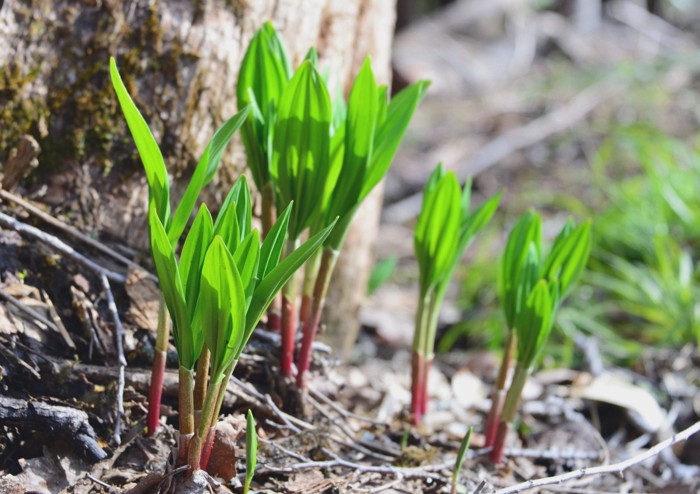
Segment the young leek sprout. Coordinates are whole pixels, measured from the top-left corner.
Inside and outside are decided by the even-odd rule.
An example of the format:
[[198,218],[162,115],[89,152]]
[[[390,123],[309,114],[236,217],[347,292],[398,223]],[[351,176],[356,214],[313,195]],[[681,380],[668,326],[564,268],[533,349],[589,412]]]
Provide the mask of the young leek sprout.
[[[193,470],[205,467],[209,457],[216,424],[228,381],[241,353],[263,314],[278,291],[322,244],[334,225],[319,232],[280,261],[292,208],[291,204],[282,213],[261,245],[257,230],[251,230],[250,193],[243,176],[232,189],[214,223],[206,205],[202,205],[184,244],[179,261],[152,200],[149,212],[152,254],[164,299],[173,320],[173,334],[179,361],[179,391],[180,443],[177,457],[180,464],[188,463]],[[195,425],[194,393],[194,369],[204,347],[209,353],[208,375],[199,419]]]
[[469,214],[471,182],[467,182],[462,191],[453,172],[445,172],[441,164],[434,171],[424,189],[423,203],[414,234],[414,248],[420,271],[420,294],[413,345],[412,365],[411,408],[413,424],[419,424],[428,405],[428,374],[433,359],[434,345],[440,308],[451,278],[463,254],[478,232],[488,224],[500,201],[500,193],[491,198],[473,213]]
[[505,396],[506,383],[516,346],[516,335],[513,328],[515,317],[526,300],[529,293],[539,278],[539,269],[541,254],[541,218],[531,210],[522,215],[511,231],[506,246],[502,261],[499,280],[500,296],[508,330],[504,353],[492,396],[492,405],[487,418],[485,433],[485,446],[493,446]]
[[[126,90],[117,68],[113,56],[110,60],[110,76],[121,108],[136,145],[146,173],[150,200],[154,205],[156,213],[166,230],[168,240],[175,249],[195,206],[196,201],[203,187],[212,180],[219,165],[224,151],[234,134],[247,118],[249,109],[243,106],[240,112],[223,124],[216,132],[206,148],[196,167],[179,204],[171,216],[170,189],[168,175],[160,149],[144,119]],[[150,390],[147,425],[149,435],[153,434],[158,426],[160,406],[170,323],[168,319],[164,301],[160,300],[156,342]]]
[[311,347],[318,329],[327,291],[337,259],[354,216],[361,203],[385,175],[402,140],[415,109],[427,90],[428,82],[422,81],[408,87],[389,100],[386,87],[377,85],[369,59],[367,59],[356,77],[348,99],[347,108],[340,101],[334,105],[331,145],[331,164],[327,183],[322,195],[323,214],[319,225],[326,225],[338,218],[338,224],[326,241],[320,259],[305,268],[313,270],[308,278],[316,281],[306,284],[307,288],[313,287],[312,293],[307,293],[308,311],[302,315],[303,333],[302,345],[297,360],[297,385],[301,388],[306,388],[306,373],[310,366]]
[[[544,260],[538,247],[541,243],[539,226],[534,228],[535,235],[520,235],[527,227],[510,237],[525,240],[525,244],[516,245],[509,251],[511,239],[504,255],[504,277],[514,252],[521,252],[520,271],[512,274],[512,286],[517,294],[515,302],[508,299],[506,289],[503,301],[507,316],[512,308],[510,323],[517,347],[517,363],[511,384],[506,395],[502,411],[497,415],[498,425],[490,458],[495,462],[501,462],[508,432],[515,418],[522,391],[528,377],[536,365],[550,333],[559,306],[579,278],[588,260],[591,247],[591,222],[587,221],[575,227],[572,221],[568,221],[558,235],[548,256]],[[526,213],[517,226],[542,222],[535,213]]]
[[246,431],[246,467],[245,480],[243,490],[244,494],[249,492],[251,483],[254,475],[257,464],[257,457],[258,445],[257,436],[255,428],[255,421],[251,411],[248,410],[246,418],[247,422]]
[[[303,62],[281,94],[274,127],[274,136],[272,149],[271,174],[275,184],[278,207],[284,207],[292,202],[296,204],[289,220],[289,236],[284,256],[292,252],[304,231],[317,222],[320,214],[319,198],[323,197],[329,170],[331,105],[330,99],[325,83],[311,61]],[[297,279],[293,277],[282,290],[282,328],[281,371],[284,376],[292,376],[295,337],[297,321],[296,306]]]

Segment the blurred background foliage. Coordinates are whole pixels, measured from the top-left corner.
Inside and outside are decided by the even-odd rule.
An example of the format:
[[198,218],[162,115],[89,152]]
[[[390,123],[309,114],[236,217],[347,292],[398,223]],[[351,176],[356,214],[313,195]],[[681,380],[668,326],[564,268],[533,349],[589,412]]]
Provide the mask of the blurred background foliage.
[[[394,258],[402,234],[411,229],[416,193],[431,168],[441,159],[461,177],[474,174],[475,198],[482,201],[501,188],[507,192],[496,216],[466,256],[450,294],[454,306],[443,312],[439,350],[490,348],[499,352],[504,335],[504,320],[498,298],[498,267],[505,238],[516,218],[531,206],[544,214],[544,235],[551,238],[568,217],[593,219],[594,248],[587,272],[560,312],[544,365],[580,366],[585,345],[594,339],[606,360],[631,364],[647,347],[679,347],[700,342],[700,107],[700,2],[685,0],[570,0],[494,1],[487,4],[472,1],[400,0],[395,56],[395,85],[413,81],[418,73],[435,81],[411,131],[411,142],[404,149],[387,186],[384,240],[379,242],[379,259]],[[380,264],[380,279],[414,290],[417,272],[409,249],[399,250],[398,264]],[[377,283],[372,288],[380,298],[383,290]],[[497,159],[484,160],[495,148]],[[546,121],[560,119],[559,125]]]

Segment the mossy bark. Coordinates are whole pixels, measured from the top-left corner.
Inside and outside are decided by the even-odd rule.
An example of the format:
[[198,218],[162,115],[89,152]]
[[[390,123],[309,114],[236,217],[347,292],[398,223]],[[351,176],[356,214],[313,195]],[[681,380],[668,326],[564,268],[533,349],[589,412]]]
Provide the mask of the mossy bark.
[[[42,199],[70,215],[77,226],[87,230],[104,232],[143,248],[147,239],[144,213],[147,191],[141,166],[112,89],[108,72],[109,55],[115,56],[126,85],[161,145],[166,163],[174,179],[176,199],[197,158],[218,125],[236,112],[235,83],[238,66],[249,39],[264,20],[270,20],[279,30],[295,66],[311,46],[317,46],[321,65],[330,69],[332,87],[348,91],[353,77],[367,53],[372,57],[378,80],[389,83],[391,42],[395,15],[395,0],[153,0],[82,2],[63,0],[7,0],[0,10],[0,139],[0,162],[24,133],[34,136],[42,148],[39,168],[24,185],[36,192],[46,185]],[[371,263],[371,231],[376,231],[381,195],[376,193],[358,217],[364,235],[350,235],[346,249],[354,255],[340,257],[335,286],[354,286],[358,292],[328,305],[338,309],[338,314],[329,314],[330,325],[341,335],[354,331],[356,314]],[[225,154],[222,169],[206,194],[219,199],[245,167],[242,146],[234,144]]]

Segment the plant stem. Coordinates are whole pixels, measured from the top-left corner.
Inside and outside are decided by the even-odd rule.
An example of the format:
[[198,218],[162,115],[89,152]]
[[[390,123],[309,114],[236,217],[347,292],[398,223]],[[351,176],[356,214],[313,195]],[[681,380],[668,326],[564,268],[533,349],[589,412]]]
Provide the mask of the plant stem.
[[218,389],[219,382],[215,381],[213,383],[210,381],[204,402],[202,413],[196,433],[193,436],[188,448],[187,461],[192,471],[200,469],[201,458],[203,443],[208,433],[214,406],[214,403]]
[[429,312],[429,308],[431,297],[431,292],[427,292],[419,301],[416,317],[415,330],[413,343],[412,366],[412,383],[411,388],[412,392],[411,409],[412,421],[414,425],[420,424],[424,411],[424,399],[426,384],[425,366],[427,346],[426,340],[429,332],[428,327],[430,317]]
[[237,364],[237,359],[229,367],[226,371],[223,379],[218,388],[216,401],[209,425],[209,430],[206,441],[204,445],[200,462],[201,469],[206,470],[212,451],[215,438],[216,427],[221,408],[231,376]]
[[179,420],[179,445],[177,462],[177,466],[185,465],[187,459],[187,454],[190,441],[194,433],[194,419],[193,396],[194,379],[193,370],[180,366],[178,374],[179,381],[178,386]]
[[438,295],[435,291],[431,291],[428,303],[427,329],[425,339],[423,343],[424,354],[423,371],[423,385],[421,397],[421,410],[422,414],[427,413],[428,407],[428,389],[429,373],[434,357],[434,345],[436,337],[438,323],[440,304]]
[[318,329],[328,289],[339,253],[338,251],[330,247],[325,247],[321,256],[316,256],[312,263],[317,264],[320,257],[320,266],[317,267],[317,273],[315,277],[310,313],[303,323],[303,336],[301,348],[297,360],[297,386],[302,389],[307,388],[307,382],[306,373],[310,367],[311,353],[311,348]]
[[162,295],[159,302],[158,321],[156,337],[156,341],[149,394],[148,412],[147,423],[148,435],[151,436],[156,432],[159,424],[160,407],[162,395],[163,382],[167,357],[167,346],[169,338],[170,321],[166,305]]
[[196,428],[199,422],[204,401],[207,390],[207,384],[209,373],[209,368],[211,355],[208,348],[204,347],[197,362],[197,366],[193,396],[193,402],[195,426]]
[[495,385],[492,396],[492,405],[487,418],[485,433],[485,447],[493,446],[497,432],[498,424],[500,423],[504,397],[505,397],[505,387],[511,364],[515,351],[517,341],[515,331],[511,330],[506,341],[505,352],[502,358],[497,379]]
[[[292,376],[296,328],[297,323],[296,312],[297,280],[297,273],[295,273],[285,285],[282,290],[282,301],[281,354],[281,371],[283,376]],[[285,257],[293,252],[296,248],[298,243],[298,239],[287,239]]]
[[498,463],[502,461],[503,457],[503,453],[508,432],[511,427],[516,415],[521,396],[528,377],[529,372],[527,368],[518,363],[516,367],[512,382],[506,396],[501,419],[491,453],[491,458],[493,462]]
[[[262,187],[261,194],[261,206],[262,240],[264,240],[274,224],[276,220],[276,214],[275,195],[274,186],[270,180]],[[272,301],[267,311],[267,326],[270,331],[280,331],[281,319],[280,313],[281,309],[281,300],[279,296],[275,296]]]
[[316,283],[318,282],[320,265],[322,256],[320,252],[317,252],[308,260],[305,266],[302,293],[302,297],[301,306],[299,314],[299,319],[302,326],[306,328],[308,319],[311,315]]

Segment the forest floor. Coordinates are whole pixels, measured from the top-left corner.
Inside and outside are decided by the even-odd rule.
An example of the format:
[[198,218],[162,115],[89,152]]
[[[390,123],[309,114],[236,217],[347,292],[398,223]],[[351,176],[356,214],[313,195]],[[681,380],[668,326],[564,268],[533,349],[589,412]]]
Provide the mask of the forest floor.
[[[410,224],[419,207],[422,184],[439,160],[463,178],[474,175],[477,202],[506,187],[504,209],[514,216],[531,205],[541,207],[557,220],[551,197],[570,194],[586,200],[588,161],[611,122],[650,117],[665,128],[685,133],[697,127],[696,114],[683,97],[697,90],[698,64],[687,61],[698,45],[692,36],[655,17],[641,17],[618,1],[604,28],[593,35],[580,34],[556,13],[461,12],[456,6],[410,28],[396,38],[397,79],[433,78],[433,94],[422,106],[411,129],[412,137],[390,174],[378,256],[399,258],[398,274],[367,303],[360,314],[364,328],[349,365],[338,362],[323,343],[315,347],[310,390],[301,409],[289,405],[299,398],[277,372],[278,336],[256,331],[238,366],[224,405],[213,489],[239,491],[245,464],[244,413],[253,410],[261,448],[252,489],[261,492],[312,493],[353,492],[450,492],[457,450],[469,424],[475,429],[456,492],[519,492],[528,487],[520,482],[568,474],[572,479],[536,488],[535,492],[696,493],[700,488],[700,414],[700,358],[694,344],[675,350],[648,348],[632,367],[620,368],[604,359],[604,343],[583,337],[575,343],[583,364],[574,368],[549,368],[536,373],[526,387],[517,435],[511,437],[503,465],[491,464],[482,434],[499,357],[484,349],[464,347],[438,357],[430,376],[430,408],[420,428],[408,425],[410,347],[416,288]],[[143,436],[158,296],[152,275],[132,263],[150,266],[148,255],[105,240],[100,249],[70,231],[70,221],[33,202],[44,215],[21,203],[13,192],[0,191],[0,493],[49,492],[158,492],[183,474],[168,466],[177,424],[176,356],[171,350],[161,413],[163,425],[154,437]],[[462,315],[453,305],[442,313],[442,325],[454,323]],[[456,60],[469,56],[469,74]],[[512,36],[496,36],[508,24]],[[129,266],[113,254],[127,256]],[[686,437],[675,435],[692,426]],[[624,64],[633,59],[635,70]]]

